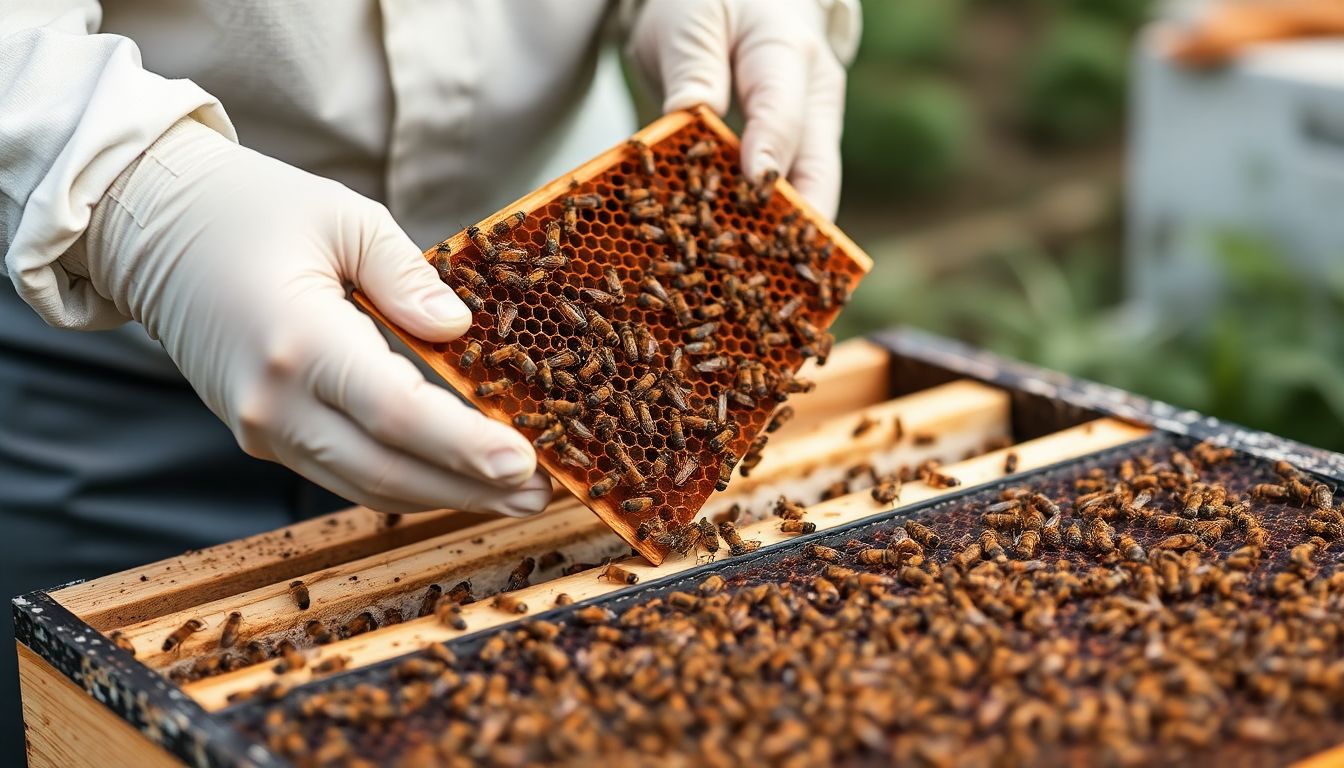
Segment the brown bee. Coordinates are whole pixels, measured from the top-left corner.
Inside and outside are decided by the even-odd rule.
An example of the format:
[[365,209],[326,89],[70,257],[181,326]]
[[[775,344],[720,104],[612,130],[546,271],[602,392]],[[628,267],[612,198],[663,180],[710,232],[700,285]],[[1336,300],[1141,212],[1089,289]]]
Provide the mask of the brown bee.
[[720,545],[718,531],[714,523],[705,518],[701,518],[696,523],[700,530],[699,541],[699,545],[712,557],[717,554]]
[[544,413],[522,413],[514,416],[512,420],[515,426],[522,428],[544,429],[552,425],[554,420],[554,416]]
[[492,607],[497,609],[506,613],[523,614],[528,612],[528,607],[521,599],[516,596],[509,593],[502,593],[497,595],[492,603]]
[[608,564],[598,577],[604,578],[612,582],[630,585],[636,584],[639,579],[638,575],[630,571],[613,564]]
[[934,488],[944,489],[958,486],[962,483],[958,478],[935,471],[930,471],[925,474],[923,481]]
[[647,496],[630,498],[622,501],[621,506],[623,512],[634,515],[641,514],[652,508],[653,504],[653,499]]
[[308,621],[304,627],[305,634],[314,644],[321,645],[331,642],[334,638],[329,630],[321,620],[314,619]]
[[586,401],[589,406],[596,406],[607,400],[613,393],[611,385],[603,384],[589,391],[586,397]]
[[281,661],[272,669],[277,675],[298,670],[304,668],[307,662],[306,658],[290,640],[284,640],[279,644],[278,648]]
[[1003,470],[1004,474],[1012,474],[1017,471],[1019,459],[1018,458],[1018,453],[1009,451],[1006,456]]
[[812,543],[806,545],[803,550],[804,556],[810,558],[832,563],[838,563],[841,559],[841,554],[838,550],[818,544]]
[[735,557],[756,550],[760,545],[760,541],[744,541],[735,525],[729,521],[719,522],[719,532],[723,540],[728,544],[731,555]]
[[1040,536],[1038,532],[1034,530],[1025,530],[1018,538],[1014,552],[1017,557],[1027,560],[1033,559],[1036,555],[1037,549],[1040,543]]
[[674,449],[679,450],[685,449],[686,441],[681,415],[678,411],[673,410],[668,413],[668,442]]
[[422,599],[417,615],[421,617],[427,616],[432,614],[442,596],[442,587],[437,584],[432,584],[427,588],[426,593]]
[[169,652],[180,646],[191,634],[205,629],[205,623],[199,619],[194,618],[188,620],[165,639],[162,645],[163,652]]
[[1267,483],[1261,483],[1253,486],[1250,492],[1252,496],[1269,501],[1287,501],[1290,497],[1289,490],[1285,486]]
[[341,634],[345,637],[350,637],[377,629],[379,625],[371,611],[364,611],[349,621],[342,629]]
[[646,402],[641,401],[637,404],[638,418],[638,422],[643,432],[647,435],[652,436],[657,433],[657,428],[653,419],[649,406]]
[[471,592],[472,586],[470,580],[464,580],[453,586],[443,597],[443,601],[455,604],[466,604],[474,601]]
[[242,614],[236,611],[229,613],[223,626],[219,643],[219,648],[231,648],[236,644],[242,620]]
[[652,152],[647,145],[637,139],[630,139],[628,144],[634,152],[636,157],[639,169],[644,176],[651,177],[656,174],[656,169]]
[[562,416],[571,417],[584,415],[584,407],[579,403],[571,401],[556,399],[544,399],[542,405],[544,410],[550,413]]
[[455,286],[454,291],[467,307],[473,312],[481,312],[484,308],[484,302],[479,296],[470,289],[465,286]]
[[469,368],[480,358],[482,351],[482,344],[478,341],[470,341],[460,358],[459,363],[462,368]]
[[560,454],[562,463],[572,466],[581,467],[588,467],[592,465],[592,456],[563,439],[556,444],[555,450]]
[[557,442],[564,436],[566,429],[564,424],[558,421],[551,424],[546,429],[533,440],[533,445],[539,449]]
[[516,304],[511,301],[503,301],[498,304],[497,311],[496,332],[500,338],[506,338],[511,335],[513,331],[512,327],[518,316],[518,309]]
[[1163,539],[1153,545],[1154,549],[1174,550],[1179,551],[1200,548],[1203,546],[1198,537],[1193,534],[1174,534]]
[[497,237],[502,237],[508,234],[523,223],[526,219],[526,214],[521,211],[517,211],[508,215],[496,223],[492,228],[492,234]]
[[727,489],[731,479],[731,474],[736,463],[736,458],[729,453],[721,459],[718,474],[715,485],[716,491],[723,491]]
[[288,587],[288,592],[290,596],[301,611],[309,609],[310,604],[310,598],[308,589],[305,583],[301,580],[293,580]]
[[531,557],[525,557],[511,570],[504,591],[515,591],[528,586],[530,576],[534,570],[536,565],[535,559]]
[[801,504],[782,496],[776,502],[773,511],[774,515],[789,520],[801,520],[806,516],[807,512],[806,508]]
[[580,331],[586,331],[588,328],[588,321],[584,313],[574,303],[562,298],[555,298],[555,306],[559,311],[564,322],[570,326]]
[[507,391],[512,387],[514,382],[509,377],[505,377],[496,380],[483,382],[477,385],[475,392],[477,396],[484,397],[492,397],[500,395]]
[[780,530],[785,533],[800,534],[806,534],[815,532],[817,527],[814,522],[798,520],[786,520],[781,523]]
[[708,442],[709,447],[715,452],[722,453],[729,449],[731,441],[737,436],[737,430],[735,425],[730,425],[714,435]]
[[114,630],[107,637],[120,649],[135,657],[136,651],[134,645],[120,630]]
[[902,488],[902,482],[897,474],[889,474],[878,478],[878,483],[871,489],[871,497],[880,504],[890,504],[899,499]]
[[1084,545],[1084,537],[1082,531],[1077,522],[1070,524],[1063,534],[1064,542],[1068,547],[1075,549],[1081,549]]
[[864,565],[875,566],[885,565],[890,566],[899,566],[906,560],[906,554],[898,550],[887,548],[868,548],[859,552],[857,556],[858,562]]
[[480,252],[483,258],[487,260],[492,260],[497,254],[497,248],[484,231],[477,226],[473,225],[467,229],[467,235]]
[[573,597],[567,593],[560,593],[556,595],[554,603],[557,606],[565,606],[573,604]]
[[930,528],[920,523],[910,520],[905,522],[905,530],[912,539],[921,545],[924,549],[937,549],[940,544],[940,537]]
[[[467,624],[462,615],[461,604],[444,601],[436,607],[434,615],[440,623],[458,631],[463,631],[467,629]],[[500,597],[509,597],[516,602],[517,598],[500,594]]]
[[792,406],[784,405],[778,408],[772,416],[770,422],[766,425],[765,430],[771,433],[775,432],[792,418],[795,412]]

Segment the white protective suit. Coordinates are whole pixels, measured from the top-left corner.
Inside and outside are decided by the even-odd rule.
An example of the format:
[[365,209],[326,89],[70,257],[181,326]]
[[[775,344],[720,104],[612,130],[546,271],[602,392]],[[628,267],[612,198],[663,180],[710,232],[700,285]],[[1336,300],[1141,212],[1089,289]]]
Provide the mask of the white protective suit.
[[[219,385],[246,361],[246,347],[227,358],[213,351],[257,330],[246,306],[211,303],[233,275],[221,270],[184,282],[201,239],[220,226],[246,231],[248,216],[279,207],[266,193],[311,192],[315,205],[350,206],[353,194],[267,159],[271,157],[386,205],[357,206],[357,237],[411,248],[386,214],[420,247],[436,242],[628,135],[636,125],[612,42],[625,42],[639,71],[680,85],[665,96],[668,109],[702,101],[726,109],[728,64],[699,61],[682,50],[707,39],[740,56],[734,66],[767,66],[777,92],[786,83],[802,107],[810,71],[778,55],[778,41],[749,36],[759,21],[799,10],[821,29],[827,78],[853,55],[858,35],[857,0],[696,0],[621,4],[596,0],[239,0],[232,2],[125,0],[0,0],[0,248],[11,287],[0,280],[0,517],[7,529],[2,586],[8,594],[127,566],[288,522],[342,503],[278,466],[243,454],[279,460],[351,499],[423,508],[448,491],[400,476],[408,490],[385,499],[376,493],[380,478],[352,484],[312,459],[360,437],[293,438],[309,450],[300,453],[279,434],[252,436],[239,387]],[[823,148],[838,141],[838,103],[828,121],[805,127],[802,109],[748,126],[746,152],[756,146],[754,163],[796,168],[805,185],[810,159],[790,134],[821,133]],[[226,180],[195,200],[175,184],[207,171]],[[237,251],[238,269],[263,269],[287,252],[257,253]],[[372,329],[342,315],[328,336],[352,338]],[[701,28],[665,36],[694,5]],[[326,417],[299,409],[286,434]],[[360,421],[358,382],[340,403]],[[337,278],[359,283],[360,265],[336,264]],[[833,210],[838,190],[821,187],[819,207]],[[514,486],[532,471],[528,462],[506,480]],[[512,514],[506,500],[474,505]],[[400,285],[429,290],[419,274]],[[0,746],[0,756],[15,748],[12,730]],[[531,497],[515,505],[519,514],[539,505]],[[470,500],[477,485],[451,486]],[[489,481],[489,468],[465,467]],[[424,401],[447,409],[433,392]],[[314,244],[296,236],[296,251]]]

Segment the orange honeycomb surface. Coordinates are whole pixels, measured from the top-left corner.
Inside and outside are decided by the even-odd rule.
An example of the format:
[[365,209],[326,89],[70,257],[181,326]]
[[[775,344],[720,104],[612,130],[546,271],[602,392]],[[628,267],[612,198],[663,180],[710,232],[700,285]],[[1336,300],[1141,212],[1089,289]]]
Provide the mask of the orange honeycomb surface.
[[[825,358],[831,340],[826,330],[871,262],[848,238],[811,210],[785,181],[749,183],[740,172],[738,139],[713,113],[701,108],[664,117],[619,146],[425,253],[474,311],[473,327],[461,338],[448,344],[425,343],[388,324],[473,404],[494,418],[513,423],[538,446],[539,463],[654,564],[661,561],[712,492],[725,486],[731,472],[759,456],[763,431],[787,395],[810,386],[793,376],[807,357]],[[357,295],[375,317],[388,322]]]

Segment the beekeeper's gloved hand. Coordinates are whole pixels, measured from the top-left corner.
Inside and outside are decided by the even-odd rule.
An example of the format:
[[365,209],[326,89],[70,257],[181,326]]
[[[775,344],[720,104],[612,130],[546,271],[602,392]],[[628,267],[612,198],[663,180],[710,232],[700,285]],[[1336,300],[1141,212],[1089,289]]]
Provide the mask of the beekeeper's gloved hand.
[[384,512],[401,513],[442,507],[516,515],[538,512],[551,496],[548,478],[536,472],[533,448],[519,433],[470,409],[446,391],[427,382],[408,360],[392,352],[371,321],[346,300],[346,284],[358,286],[391,320],[422,339],[447,342],[463,333],[472,321],[469,313],[383,207],[344,187],[239,146],[193,120],[183,118],[123,173],[96,208],[83,245],[92,288],[156,336],[207,405],[226,423],[248,454],[282,463],[340,495]]
[[771,169],[783,173],[822,214],[834,218],[838,204],[840,183],[840,141],[845,91],[845,65],[851,60],[858,43],[860,16],[856,0],[648,0],[635,16],[628,51],[649,82],[661,88],[665,112],[704,103],[721,115],[727,111],[733,82],[746,119],[742,147],[743,171],[752,179]]

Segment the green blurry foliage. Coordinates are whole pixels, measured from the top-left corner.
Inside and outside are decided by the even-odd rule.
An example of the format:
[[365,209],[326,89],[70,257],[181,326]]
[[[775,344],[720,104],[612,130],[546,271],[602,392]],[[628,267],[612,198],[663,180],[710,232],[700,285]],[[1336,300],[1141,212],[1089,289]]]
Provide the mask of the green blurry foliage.
[[946,275],[895,252],[881,256],[873,273],[860,285],[837,330],[850,335],[901,322],[959,338],[1000,353],[1325,448],[1344,451],[1344,317],[1344,273],[1327,280],[1310,280],[1283,269],[1277,250],[1251,236],[1226,234],[1218,237],[1217,266],[1221,283],[1220,300],[1196,323],[1182,327],[1114,301],[1116,286],[1121,282],[1113,252],[1093,244],[1076,245],[1057,255],[1027,248],[987,255],[971,269]]
[[1049,13],[1060,15],[1082,15],[1128,27],[1136,27],[1149,18],[1154,4],[1153,0],[1045,0]]
[[846,184],[858,193],[882,195],[929,192],[950,180],[968,166],[973,153],[975,119],[963,93],[952,84],[932,78],[898,79],[872,70],[856,71],[850,79],[846,129],[842,141]]
[[1123,125],[1129,58],[1129,36],[1114,25],[1075,16],[1054,22],[1025,61],[1019,85],[1021,120],[1032,136],[1049,142],[1075,144],[1115,135]]
[[959,29],[963,19],[964,3],[959,0],[879,0],[863,4],[863,32],[859,57],[855,65],[859,69],[908,65],[946,65],[952,61]]

